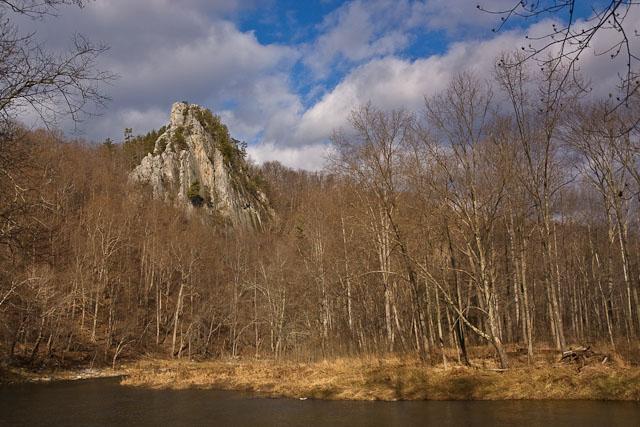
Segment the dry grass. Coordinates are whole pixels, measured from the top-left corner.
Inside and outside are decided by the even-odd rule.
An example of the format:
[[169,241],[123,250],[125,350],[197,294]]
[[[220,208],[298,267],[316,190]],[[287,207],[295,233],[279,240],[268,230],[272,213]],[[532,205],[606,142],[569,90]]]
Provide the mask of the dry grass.
[[[558,363],[558,353],[552,348],[538,348],[533,363],[529,364],[526,355],[516,347],[508,348],[512,368],[504,372],[496,372],[497,364],[490,349],[481,346],[469,348],[475,368],[455,366],[448,369],[424,364],[414,358],[389,356],[381,357],[338,358],[327,361],[308,363],[267,360],[220,360],[199,362],[153,359],[132,362],[115,371],[106,368],[90,369],[59,369],[32,371],[27,368],[0,366],[0,382],[44,381],[101,377],[127,374],[123,381],[124,385],[157,388],[211,388],[254,392],[261,395],[301,398],[365,400],[437,400],[570,399],[640,400],[640,366],[628,364],[629,357],[625,358],[604,348],[602,352],[610,356],[606,365],[594,362],[581,369],[576,365]],[[450,363],[457,358],[452,350],[447,355]],[[638,349],[634,348],[625,352],[637,356]]]
[[520,367],[501,372],[484,369],[457,367],[447,369],[425,366],[416,360],[388,357],[379,359],[343,359],[307,364],[267,361],[219,361],[197,362],[154,360],[139,362],[127,368],[128,377],[123,380],[124,385],[158,388],[210,388],[247,391],[269,396],[304,398],[360,400],[485,400],[520,399],[573,399],[640,400],[640,368],[635,368],[594,365],[578,370],[575,366],[542,364],[531,367]]

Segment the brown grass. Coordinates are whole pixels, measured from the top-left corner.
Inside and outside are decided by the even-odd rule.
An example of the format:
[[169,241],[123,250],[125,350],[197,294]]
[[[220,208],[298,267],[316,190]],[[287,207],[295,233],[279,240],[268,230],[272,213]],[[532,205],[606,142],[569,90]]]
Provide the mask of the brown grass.
[[640,368],[615,366],[591,365],[579,370],[576,366],[555,364],[540,364],[530,367],[517,367],[504,372],[473,368],[457,367],[446,369],[426,366],[417,360],[386,357],[377,359],[352,359],[346,358],[307,364],[266,360],[189,362],[185,361],[150,360],[130,365],[127,369],[128,376],[121,382],[126,385],[159,388],[211,388],[254,392],[263,395],[278,397],[356,400],[469,400],[544,399],[640,400]]

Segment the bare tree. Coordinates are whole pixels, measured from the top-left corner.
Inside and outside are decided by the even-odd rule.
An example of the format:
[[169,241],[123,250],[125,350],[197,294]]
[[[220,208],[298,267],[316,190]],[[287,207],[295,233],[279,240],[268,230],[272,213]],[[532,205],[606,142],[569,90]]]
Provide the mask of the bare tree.
[[[389,348],[393,349],[396,329],[401,340],[404,340],[404,330],[397,313],[395,290],[397,285],[394,272],[391,267],[392,249],[397,248],[402,269],[405,275],[402,279],[409,284],[414,309],[421,319],[418,323],[418,339],[421,343],[425,338],[422,298],[414,265],[410,255],[406,235],[399,222],[400,198],[404,188],[403,164],[407,157],[407,152],[413,133],[414,116],[403,110],[384,112],[367,104],[352,113],[351,122],[355,135],[335,134],[332,140],[339,152],[334,160],[334,166],[338,172],[355,180],[363,191],[360,196],[366,204],[376,245],[380,272],[384,290],[385,310],[385,321]],[[420,344],[417,348],[421,353],[426,346]]]
[[0,244],[17,244],[18,236],[24,236],[28,228],[18,226],[19,218],[28,218],[27,213],[36,209],[48,209],[46,197],[39,197],[33,178],[47,172],[46,165],[34,164],[34,139],[28,140],[26,131],[16,124],[25,110],[30,109],[40,116],[45,125],[53,125],[61,116],[70,116],[73,122],[77,122],[82,119],[83,114],[92,112],[93,106],[102,106],[108,99],[101,91],[101,85],[110,81],[114,76],[97,68],[97,57],[106,50],[106,46],[93,44],[83,37],[76,34],[70,51],[65,54],[48,51],[46,45],[37,40],[35,33],[22,33],[14,22],[18,15],[39,19],[55,14],[59,7],[67,5],[83,6],[86,2],[82,0],[9,0],[0,2],[0,187],[2,191],[2,206],[0,210]]
[[[525,19],[531,21],[549,18],[553,20],[550,31],[526,36],[527,44],[522,46],[523,56],[510,58],[504,65],[511,67],[519,65],[529,60],[536,60],[541,67],[556,68],[563,67],[560,85],[553,100],[554,105],[560,101],[562,87],[569,82],[580,85],[579,62],[587,53],[593,51],[594,55],[607,57],[615,64],[619,63],[621,68],[615,70],[620,78],[619,95],[615,96],[617,102],[611,105],[611,111],[623,105],[628,106],[640,89],[640,77],[638,67],[640,63],[640,51],[637,44],[639,34],[636,15],[639,11],[640,2],[636,0],[609,0],[602,2],[593,1],[586,7],[575,0],[551,0],[521,1],[513,1],[513,6],[502,10],[494,10],[478,5],[479,9],[500,16],[500,24],[492,31],[500,31],[514,21]],[[602,50],[593,50],[598,38],[608,36],[612,37]],[[589,15],[583,18],[579,17],[578,8],[582,6]],[[639,125],[637,120],[633,126]],[[610,93],[615,93],[613,87]]]
[[81,8],[91,0],[0,0],[0,7],[7,9],[15,13],[21,14],[35,19],[42,18],[46,16],[55,15],[59,7],[67,5],[75,5]]
[[[563,83],[565,68],[561,66],[547,68],[534,74],[521,60],[523,56],[519,54],[502,56],[496,68],[497,80],[512,107],[513,137],[517,147],[516,157],[520,160],[521,167],[516,177],[531,200],[537,215],[537,224],[542,246],[546,286],[550,305],[550,324],[558,349],[564,348],[566,344],[560,301],[559,255],[555,250],[554,242],[556,234],[553,208],[562,190],[572,179],[566,168],[567,159],[560,147],[559,132],[570,111],[575,106],[579,91],[576,85]],[[520,63],[513,67],[501,65],[509,62]]]
[[[632,268],[629,253],[629,235],[630,205],[636,192],[631,185],[631,178],[625,165],[625,157],[620,156],[627,144],[628,135],[620,135],[620,129],[626,125],[618,115],[606,115],[607,105],[599,104],[587,108],[584,112],[575,114],[571,129],[566,136],[567,142],[585,159],[580,165],[582,174],[601,196],[607,226],[608,260],[612,255],[615,246],[618,246],[625,294],[624,308],[627,331],[631,337],[635,336],[633,291]],[[616,269],[609,260],[607,270],[608,296],[612,295],[613,275]],[[608,311],[613,311],[612,302],[609,297],[606,302]],[[613,335],[610,330],[610,339],[613,345]]]
[[108,49],[105,45],[92,43],[81,35],[74,35],[69,53],[60,53],[49,50],[45,44],[37,40],[35,33],[23,33],[14,22],[14,15],[24,15],[34,18],[41,18],[55,12],[59,6],[71,4],[83,6],[85,2],[80,0],[18,0],[0,2],[0,118],[5,121],[19,119],[18,115],[28,107],[39,115],[45,124],[54,124],[63,116],[70,116],[74,122],[81,121],[83,114],[91,113],[94,106],[103,106],[108,98],[101,90],[101,85],[113,79],[113,75],[98,68],[97,58]]
[[500,213],[505,187],[505,177],[499,172],[503,166],[499,163],[501,146],[495,130],[495,113],[493,105],[493,93],[489,85],[470,74],[461,74],[455,78],[444,92],[426,100],[426,128],[422,133],[422,146],[439,179],[433,182],[442,196],[461,236],[457,250],[467,258],[469,267],[465,273],[472,281],[477,291],[479,305],[475,307],[486,319],[488,326],[486,330],[471,323],[468,316],[455,301],[454,295],[435,279],[428,266],[423,267],[424,272],[443,294],[448,304],[471,329],[495,348],[502,367],[506,368],[508,363],[499,326],[499,286],[496,275],[494,234],[496,222]]

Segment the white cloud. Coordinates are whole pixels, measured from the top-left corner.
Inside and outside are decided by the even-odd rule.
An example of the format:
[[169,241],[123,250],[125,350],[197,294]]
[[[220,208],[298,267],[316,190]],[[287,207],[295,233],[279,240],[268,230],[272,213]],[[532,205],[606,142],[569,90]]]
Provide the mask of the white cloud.
[[289,71],[300,55],[295,47],[273,44],[261,44],[252,31],[242,31],[224,16],[245,9],[258,1],[221,1],[189,0],[178,2],[170,0],[112,0],[108,2],[89,3],[85,9],[66,8],[59,18],[34,23],[26,21],[24,29],[36,24],[39,38],[46,39],[50,48],[63,49],[71,32],[87,33],[93,40],[104,40],[111,48],[101,59],[101,67],[121,76],[112,86],[105,89],[113,100],[102,117],[89,119],[81,128],[89,139],[100,140],[110,137],[115,140],[121,140],[123,127],[132,127],[135,132],[143,133],[167,121],[171,104],[176,101],[185,100],[206,106],[229,119],[232,132],[241,139],[251,140],[260,134],[272,139],[283,137],[283,128],[290,125],[301,107],[297,95],[288,87]]
[[[405,108],[416,113],[422,109],[425,96],[430,96],[445,88],[453,76],[462,71],[472,71],[480,78],[492,80],[496,58],[502,53],[521,49],[526,40],[525,34],[542,35],[551,28],[552,21],[544,20],[525,29],[502,32],[487,40],[469,40],[452,43],[444,54],[412,60],[391,56],[373,59],[351,70],[340,83],[306,111],[301,117],[292,140],[299,144],[314,143],[328,140],[334,130],[346,126],[351,110],[369,102],[378,107],[385,109]],[[578,71],[591,83],[593,97],[606,97],[609,92],[614,92],[620,81],[618,74],[611,70],[624,70],[624,57],[612,60],[608,57],[594,55],[594,50],[585,52],[581,58]],[[596,51],[601,52],[615,43],[619,36],[618,32],[611,30],[601,33],[593,42]],[[640,21],[640,8],[636,8],[633,14],[629,14],[625,23],[631,27],[637,26]]]
[[266,77],[294,61],[296,56],[295,50],[287,47],[274,45],[261,45],[252,33],[242,33],[232,24],[224,21],[213,22],[207,33],[198,38],[174,46],[158,45],[145,52],[143,57],[132,63],[119,61],[111,67],[123,77],[118,83],[116,95],[119,101],[135,102],[135,98],[152,102],[169,97],[176,100],[192,97],[231,98],[239,91],[243,91],[248,85],[253,85],[256,78]]
[[408,45],[409,37],[403,23],[410,13],[407,1],[378,0],[370,1],[355,0],[345,4],[324,18],[321,27],[322,33],[308,49],[303,62],[319,77],[325,77],[331,68],[338,63],[347,64],[353,64],[372,58],[392,54],[398,52]]
[[250,158],[257,163],[263,163],[267,161],[277,161],[289,167],[310,170],[321,170],[325,165],[327,158],[331,152],[331,146],[326,143],[321,143],[296,147],[283,147],[270,143],[264,143],[248,147],[248,153]]
[[[277,125],[286,122],[286,115],[296,114],[299,105],[298,98],[289,88],[287,71],[297,57],[296,50],[284,46],[260,44],[252,33],[242,33],[231,23],[217,20],[201,37],[176,45],[160,45],[148,50],[138,62],[118,61],[109,68],[122,76],[111,94],[115,101],[112,108],[125,109],[134,106],[141,108],[163,108],[168,110],[172,102],[182,100],[203,104],[218,112],[224,112],[232,119],[230,125],[232,130],[241,132],[237,137],[250,140],[265,128],[267,135],[274,138],[280,136]],[[230,103],[235,106],[232,113],[225,106]]]
[[[479,0],[475,1],[465,0],[426,0],[414,2],[411,6],[412,10],[409,25],[416,26],[423,26],[432,30],[444,30],[451,36],[459,38],[477,32],[488,32],[500,22],[500,17],[496,14],[485,12],[490,11],[494,12],[507,10],[514,6],[515,0]],[[486,11],[478,9],[478,3]]]
[[242,89],[238,88],[237,96],[241,101],[231,109],[220,112],[234,135],[238,138],[252,142],[259,134],[262,141],[274,143],[290,140],[291,136],[291,131],[295,126],[303,109],[298,96],[292,92],[288,86],[288,79],[286,74],[278,74],[270,76],[255,77],[252,83],[247,83]]
[[373,60],[355,69],[329,93],[303,114],[295,134],[297,141],[314,142],[328,139],[333,130],[346,125],[351,110],[360,105],[370,102],[377,107],[386,109],[405,108],[411,111],[417,111],[422,108],[424,96],[432,95],[445,88],[452,76],[463,70],[472,71],[482,78],[490,78],[495,64],[495,59],[502,51],[515,49],[521,39],[521,35],[516,33],[505,33],[488,41],[461,42],[452,45],[446,54],[412,61],[391,57]]
[[156,107],[152,107],[147,109],[129,108],[125,107],[112,112],[100,120],[96,120],[92,122],[92,133],[96,135],[105,135],[104,138],[94,138],[100,142],[108,137],[115,141],[122,141],[125,127],[131,128],[137,133],[143,134],[152,129],[157,129],[165,124],[168,120],[168,112],[164,109]]
[[[77,31],[109,44],[112,48],[103,59],[103,67],[122,76],[109,91],[113,101],[104,116],[85,122],[84,128],[88,137],[97,140],[122,138],[122,128],[131,127],[140,134],[167,122],[170,106],[174,101],[185,100],[209,107],[224,118],[234,136],[256,144],[249,145],[250,156],[257,161],[278,160],[290,166],[311,169],[322,168],[331,132],[346,125],[351,110],[369,101],[381,108],[403,108],[418,112],[422,107],[424,97],[442,90],[456,73],[471,69],[481,78],[491,78],[495,59],[501,52],[519,48],[524,42],[525,29],[493,35],[489,30],[499,18],[477,10],[476,3],[465,0],[354,0],[344,4],[325,17],[316,29],[321,34],[304,44],[263,44],[252,31],[241,31],[231,18],[246,8],[255,6],[259,1],[153,0],[113,0],[91,3],[83,10],[66,9],[60,18],[26,25],[38,25],[38,36],[56,48],[63,48],[72,32]],[[616,73],[610,70],[622,68],[605,57],[584,56],[581,60],[582,70],[591,78],[595,92],[606,95],[619,82]],[[446,40],[427,39],[450,44],[441,55],[409,59],[404,56],[406,47],[415,41],[416,33],[446,29]],[[305,107],[302,94],[296,92],[290,81],[294,68],[301,65],[309,72],[306,99],[313,99],[319,93],[325,93],[315,104]],[[513,0],[479,0],[485,7],[496,10],[511,4]],[[531,34],[544,32],[550,24],[547,20],[526,30]],[[345,73],[334,87],[326,87],[322,79]],[[640,20],[637,13],[626,18],[634,29]],[[595,45],[614,38],[611,32],[594,41]],[[489,39],[477,39],[478,34],[491,35]]]

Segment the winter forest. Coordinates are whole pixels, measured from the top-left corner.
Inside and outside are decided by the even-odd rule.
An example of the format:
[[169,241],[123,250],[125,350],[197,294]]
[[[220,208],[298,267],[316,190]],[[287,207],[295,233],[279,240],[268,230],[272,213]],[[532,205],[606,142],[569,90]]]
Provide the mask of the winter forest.
[[146,185],[131,183],[130,172],[151,152],[162,130],[135,135],[128,131],[120,141],[92,142],[70,136],[51,126],[27,127],[12,108],[30,106],[47,119],[61,111],[79,115],[88,104],[106,102],[94,84],[112,77],[94,68],[93,61],[104,48],[78,38],[72,58],[54,57],[13,30],[13,15],[47,13],[38,2],[23,1],[23,10],[4,1],[0,61],[2,131],[0,145],[0,359],[30,365],[61,365],[85,362],[110,365],[148,355],[177,359],[266,358],[304,362],[350,356],[413,355],[426,364],[468,364],[470,359],[488,354],[499,368],[532,361],[541,354],[565,350],[572,345],[595,345],[631,363],[638,363],[640,327],[640,150],[638,80],[630,68],[608,98],[593,97],[585,88],[599,84],[582,75],[569,51],[543,50],[531,61],[529,51],[502,52],[490,73],[460,70],[441,91],[425,96],[421,108],[381,108],[372,103],[353,105],[346,127],[333,129],[324,169],[317,171],[296,170],[277,161],[256,162],[238,145],[225,159],[225,170],[237,170],[265,193],[272,213],[258,228],[236,227],[192,202],[189,206],[156,198]]

